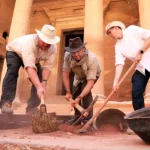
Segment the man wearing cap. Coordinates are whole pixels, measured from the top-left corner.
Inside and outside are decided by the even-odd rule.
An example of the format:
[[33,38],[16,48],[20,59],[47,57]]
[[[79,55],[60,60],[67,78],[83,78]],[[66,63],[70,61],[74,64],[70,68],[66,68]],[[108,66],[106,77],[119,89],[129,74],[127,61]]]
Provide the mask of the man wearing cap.
[[[25,70],[29,78],[32,83],[31,94],[29,99],[27,103],[26,114],[30,114],[38,112],[37,109],[40,103],[40,100],[42,93],[43,95],[46,89],[46,85],[50,75],[53,65],[55,57],[57,52],[57,48],[56,44],[60,41],[59,37],[55,36],[56,31],[54,27],[46,24],[42,27],[41,31],[37,30],[36,29],[37,34],[31,34],[27,35],[17,38],[9,43],[6,47],[7,52],[6,53],[7,71],[3,81],[2,90],[2,94],[0,104],[1,109],[2,113],[13,113],[13,111],[11,107],[12,103],[15,98],[17,82],[19,68],[22,66]],[[39,62],[42,60],[45,62],[42,69]]]
[[118,88],[116,86],[120,77],[125,61],[126,57],[132,61],[137,63],[137,66],[134,73],[132,77],[132,101],[134,110],[136,110],[145,107],[144,102],[144,94],[146,86],[150,76],[150,67],[149,63],[150,57],[150,31],[134,25],[132,25],[125,29],[125,25],[122,22],[118,21],[113,21],[106,26],[106,34],[112,38],[117,40],[115,47],[115,59],[116,71],[114,79],[113,87],[116,92]]
[[[77,103],[79,103],[85,110],[89,106],[93,99],[92,96],[91,91],[95,83],[99,77],[100,75],[100,66],[96,57],[96,56],[85,47],[86,43],[82,43],[80,37],[77,37],[73,39],[69,39],[69,47],[65,47],[66,53],[65,51],[63,70],[63,80],[66,91],[66,99],[72,98],[74,99],[74,103],[72,103],[72,107],[73,106]],[[71,125],[72,124],[76,125],[82,123],[80,122],[76,123],[78,124],[74,124],[80,116],[81,115],[79,111],[75,108],[75,114],[73,118],[67,122],[67,123]],[[71,71],[75,72],[74,73],[73,89],[71,94],[70,84],[70,81],[69,76]],[[89,116],[84,119],[83,122],[85,123],[92,117],[93,113],[93,109],[89,112]]]

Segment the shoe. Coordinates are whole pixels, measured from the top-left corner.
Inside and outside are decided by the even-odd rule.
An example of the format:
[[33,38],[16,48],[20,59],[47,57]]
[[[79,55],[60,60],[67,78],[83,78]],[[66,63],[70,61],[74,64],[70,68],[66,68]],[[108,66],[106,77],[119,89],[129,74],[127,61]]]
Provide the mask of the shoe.
[[75,122],[77,121],[79,117],[73,117],[72,119],[67,121],[66,124],[69,125],[80,125],[81,123],[81,121]]
[[128,128],[125,133],[127,133],[129,135],[135,135],[135,132],[129,128]]
[[36,107],[29,110],[26,110],[26,114],[29,115],[37,115],[35,114],[39,115],[40,114],[40,110]]
[[8,102],[6,102],[2,105],[1,110],[2,113],[13,114],[13,109],[11,108],[11,104]]

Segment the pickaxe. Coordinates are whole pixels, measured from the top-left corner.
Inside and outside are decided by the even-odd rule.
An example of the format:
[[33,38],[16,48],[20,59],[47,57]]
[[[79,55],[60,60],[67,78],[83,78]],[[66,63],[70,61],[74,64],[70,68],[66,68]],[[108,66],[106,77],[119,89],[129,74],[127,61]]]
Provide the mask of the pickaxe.
[[[91,103],[90,105],[87,109],[83,110],[86,111],[88,114],[90,111],[91,110],[98,99],[99,97],[97,94],[96,96],[92,102]],[[81,115],[77,120],[76,122],[71,125],[73,126],[78,123],[78,122],[83,120],[85,117],[85,115],[84,117],[82,112]]]

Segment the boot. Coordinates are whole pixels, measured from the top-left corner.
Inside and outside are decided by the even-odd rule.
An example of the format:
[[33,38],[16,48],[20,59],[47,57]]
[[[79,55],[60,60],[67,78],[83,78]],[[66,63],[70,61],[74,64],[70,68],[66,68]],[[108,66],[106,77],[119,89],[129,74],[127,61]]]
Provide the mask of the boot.
[[2,113],[13,114],[13,109],[11,108],[11,104],[8,102],[6,102],[2,105],[1,110]]

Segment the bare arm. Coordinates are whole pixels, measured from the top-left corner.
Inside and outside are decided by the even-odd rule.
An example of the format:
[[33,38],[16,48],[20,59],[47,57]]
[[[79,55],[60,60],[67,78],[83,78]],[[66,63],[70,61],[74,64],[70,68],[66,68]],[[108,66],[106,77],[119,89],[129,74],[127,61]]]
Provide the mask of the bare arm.
[[72,95],[70,91],[70,77],[69,79],[70,72],[65,72],[64,70],[63,75],[63,81],[65,88],[67,92],[66,93],[66,97],[65,95],[66,100],[70,100],[68,99],[72,98]]
[[35,69],[30,67],[27,67],[26,70],[30,79],[36,88],[37,89],[42,87],[41,83],[40,82],[39,78]]
[[81,97],[85,97],[92,89],[94,85],[95,81],[91,79],[89,80],[88,80],[86,85],[84,89],[83,90],[80,95]]
[[37,94],[40,99],[43,93],[44,95],[45,90],[42,85],[37,74],[36,70],[34,68],[28,67],[26,69],[29,77],[32,82],[36,88],[37,90]]
[[120,64],[116,66],[115,75],[113,84],[113,88],[116,92],[117,91],[116,86],[119,80],[123,69],[123,65]]
[[42,80],[46,80],[46,82],[49,78],[50,77],[51,71],[47,69],[43,69],[42,74]]
[[63,72],[63,81],[66,91],[69,91],[70,93],[70,83],[69,74],[71,73],[67,72]]
[[72,103],[73,108],[75,104],[80,102],[80,100],[88,94],[92,89],[95,83],[95,80],[89,79],[91,80],[87,80],[87,83],[80,95],[76,98],[74,102],[72,102]]

